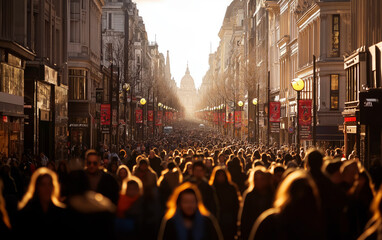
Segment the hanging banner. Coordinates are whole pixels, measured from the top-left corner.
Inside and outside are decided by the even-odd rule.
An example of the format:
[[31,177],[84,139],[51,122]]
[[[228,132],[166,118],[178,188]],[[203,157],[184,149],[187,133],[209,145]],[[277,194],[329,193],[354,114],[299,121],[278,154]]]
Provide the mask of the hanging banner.
[[101,104],[100,107],[101,123],[101,125],[110,125],[110,104]]
[[221,114],[221,121],[224,123],[226,123],[226,116],[224,112],[222,113]]
[[142,109],[136,109],[136,123],[143,123],[143,113]]
[[235,111],[235,127],[237,128],[241,127],[241,111]]
[[154,113],[153,110],[148,110],[147,112],[148,116],[147,114],[148,120],[150,122],[154,121],[153,120]]
[[312,124],[312,100],[308,99],[310,100],[299,100],[299,106],[298,113],[299,117],[298,117],[300,125],[309,126]]
[[157,114],[155,124],[157,126],[161,126],[162,124],[162,118],[163,114],[162,111],[158,111]]
[[214,122],[217,123],[218,121],[218,113],[215,112],[213,115]]
[[270,102],[269,105],[269,122],[278,123],[280,122],[280,118],[281,108],[280,102]]
[[299,118],[300,132],[300,139],[303,140],[311,140],[312,138],[311,123],[312,125],[312,100],[300,100],[299,103],[298,116],[299,114],[298,120]]

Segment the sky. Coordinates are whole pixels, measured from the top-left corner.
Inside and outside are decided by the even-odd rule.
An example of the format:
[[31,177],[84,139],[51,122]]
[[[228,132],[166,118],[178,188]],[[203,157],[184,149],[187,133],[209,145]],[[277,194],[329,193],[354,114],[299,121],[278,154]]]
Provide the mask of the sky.
[[148,35],[149,41],[156,41],[159,47],[159,51],[166,57],[167,50],[169,50],[171,72],[176,81],[178,86],[185,73],[187,64],[188,63],[191,75],[193,77],[196,87],[199,88],[202,82],[202,79],[209,67],[208,62],[209,53],[216,51],[220,41],[218,34],[222,24],[227,7],[233,0],[132,0],[136,2],[139,13],[143,18]]

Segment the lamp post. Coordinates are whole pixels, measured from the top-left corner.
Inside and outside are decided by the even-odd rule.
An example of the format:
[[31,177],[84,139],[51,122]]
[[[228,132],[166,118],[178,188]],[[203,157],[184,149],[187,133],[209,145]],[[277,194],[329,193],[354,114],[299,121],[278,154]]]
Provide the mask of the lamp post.
[[127,110],[125,105],[127,101],[127,93],[130,89],[130,84],[126,83],[124,83],[122,87],[124,91],[123,90],[124,98],[125,100],[123,105],[124,107],[124,124],[125,122],[124,130],[124,134],[123,139],[124,137],[123,141],[126,146],[127,140],[126,142],[127,130],[127,113],[126,109]]
[[257,121],[257,110],[256,112],[257,108],[258,100],[259,99],[255,98],[252,101],[253,106],[254,104],[254,113],[255,111],[254,119],[254,123],[255,129],[254,134],[254,138],[257,139],[257,128],[258,130]]
[[141,98],[140,101],[141,106],[142,104],[142,139],[144,139],[145,135],[144,137],[145,128],[144,121],[145,111],[144,107],[146,103],[147,102],[145,98]]
[[297,107],[296,114],[297,118],[296,137],[297,151],[299,151],[300,143],[300,135],[299,118],[299,110],[300,92],[304,89],[305,85],[304,80],[303,80],[299,78],[295,78],[297,79],[293,79],[291,83],[292,87],[297,93]]
[[[238,101],[239,110],[240,116],[241,117],[242,111],[242,108],[244,104],[243,101],[239,100],[241,101]],[[241,122],[240,123],[240,139],[242,134],[242,131]],[[236,126],[234,126],[235,128],[236,130]],[[241,120],[241,119],[240,117],[240,122]]]

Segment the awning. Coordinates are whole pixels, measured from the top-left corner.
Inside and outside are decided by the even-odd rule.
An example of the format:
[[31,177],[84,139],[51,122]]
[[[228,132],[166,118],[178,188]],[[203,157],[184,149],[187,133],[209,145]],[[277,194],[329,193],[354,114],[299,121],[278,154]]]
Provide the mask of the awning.
[[0,115],[4,116],[15,117],[24,118],[28,118],[28,115],[23,114],[19,113],[9,112],[0,112]]

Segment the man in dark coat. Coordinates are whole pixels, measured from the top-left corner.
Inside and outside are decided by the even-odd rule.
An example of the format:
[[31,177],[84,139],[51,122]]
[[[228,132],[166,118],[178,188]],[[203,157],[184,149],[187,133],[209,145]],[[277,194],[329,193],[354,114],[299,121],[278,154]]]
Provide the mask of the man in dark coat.
[[117,182],[114,177],[100,169],[100,157],[95,150],[89,150],[86,156],[86,174],[87,174],[90,186],[90,190],[100,193],[105,196],[109,198],[117,206],[119,195],[119,186]]

